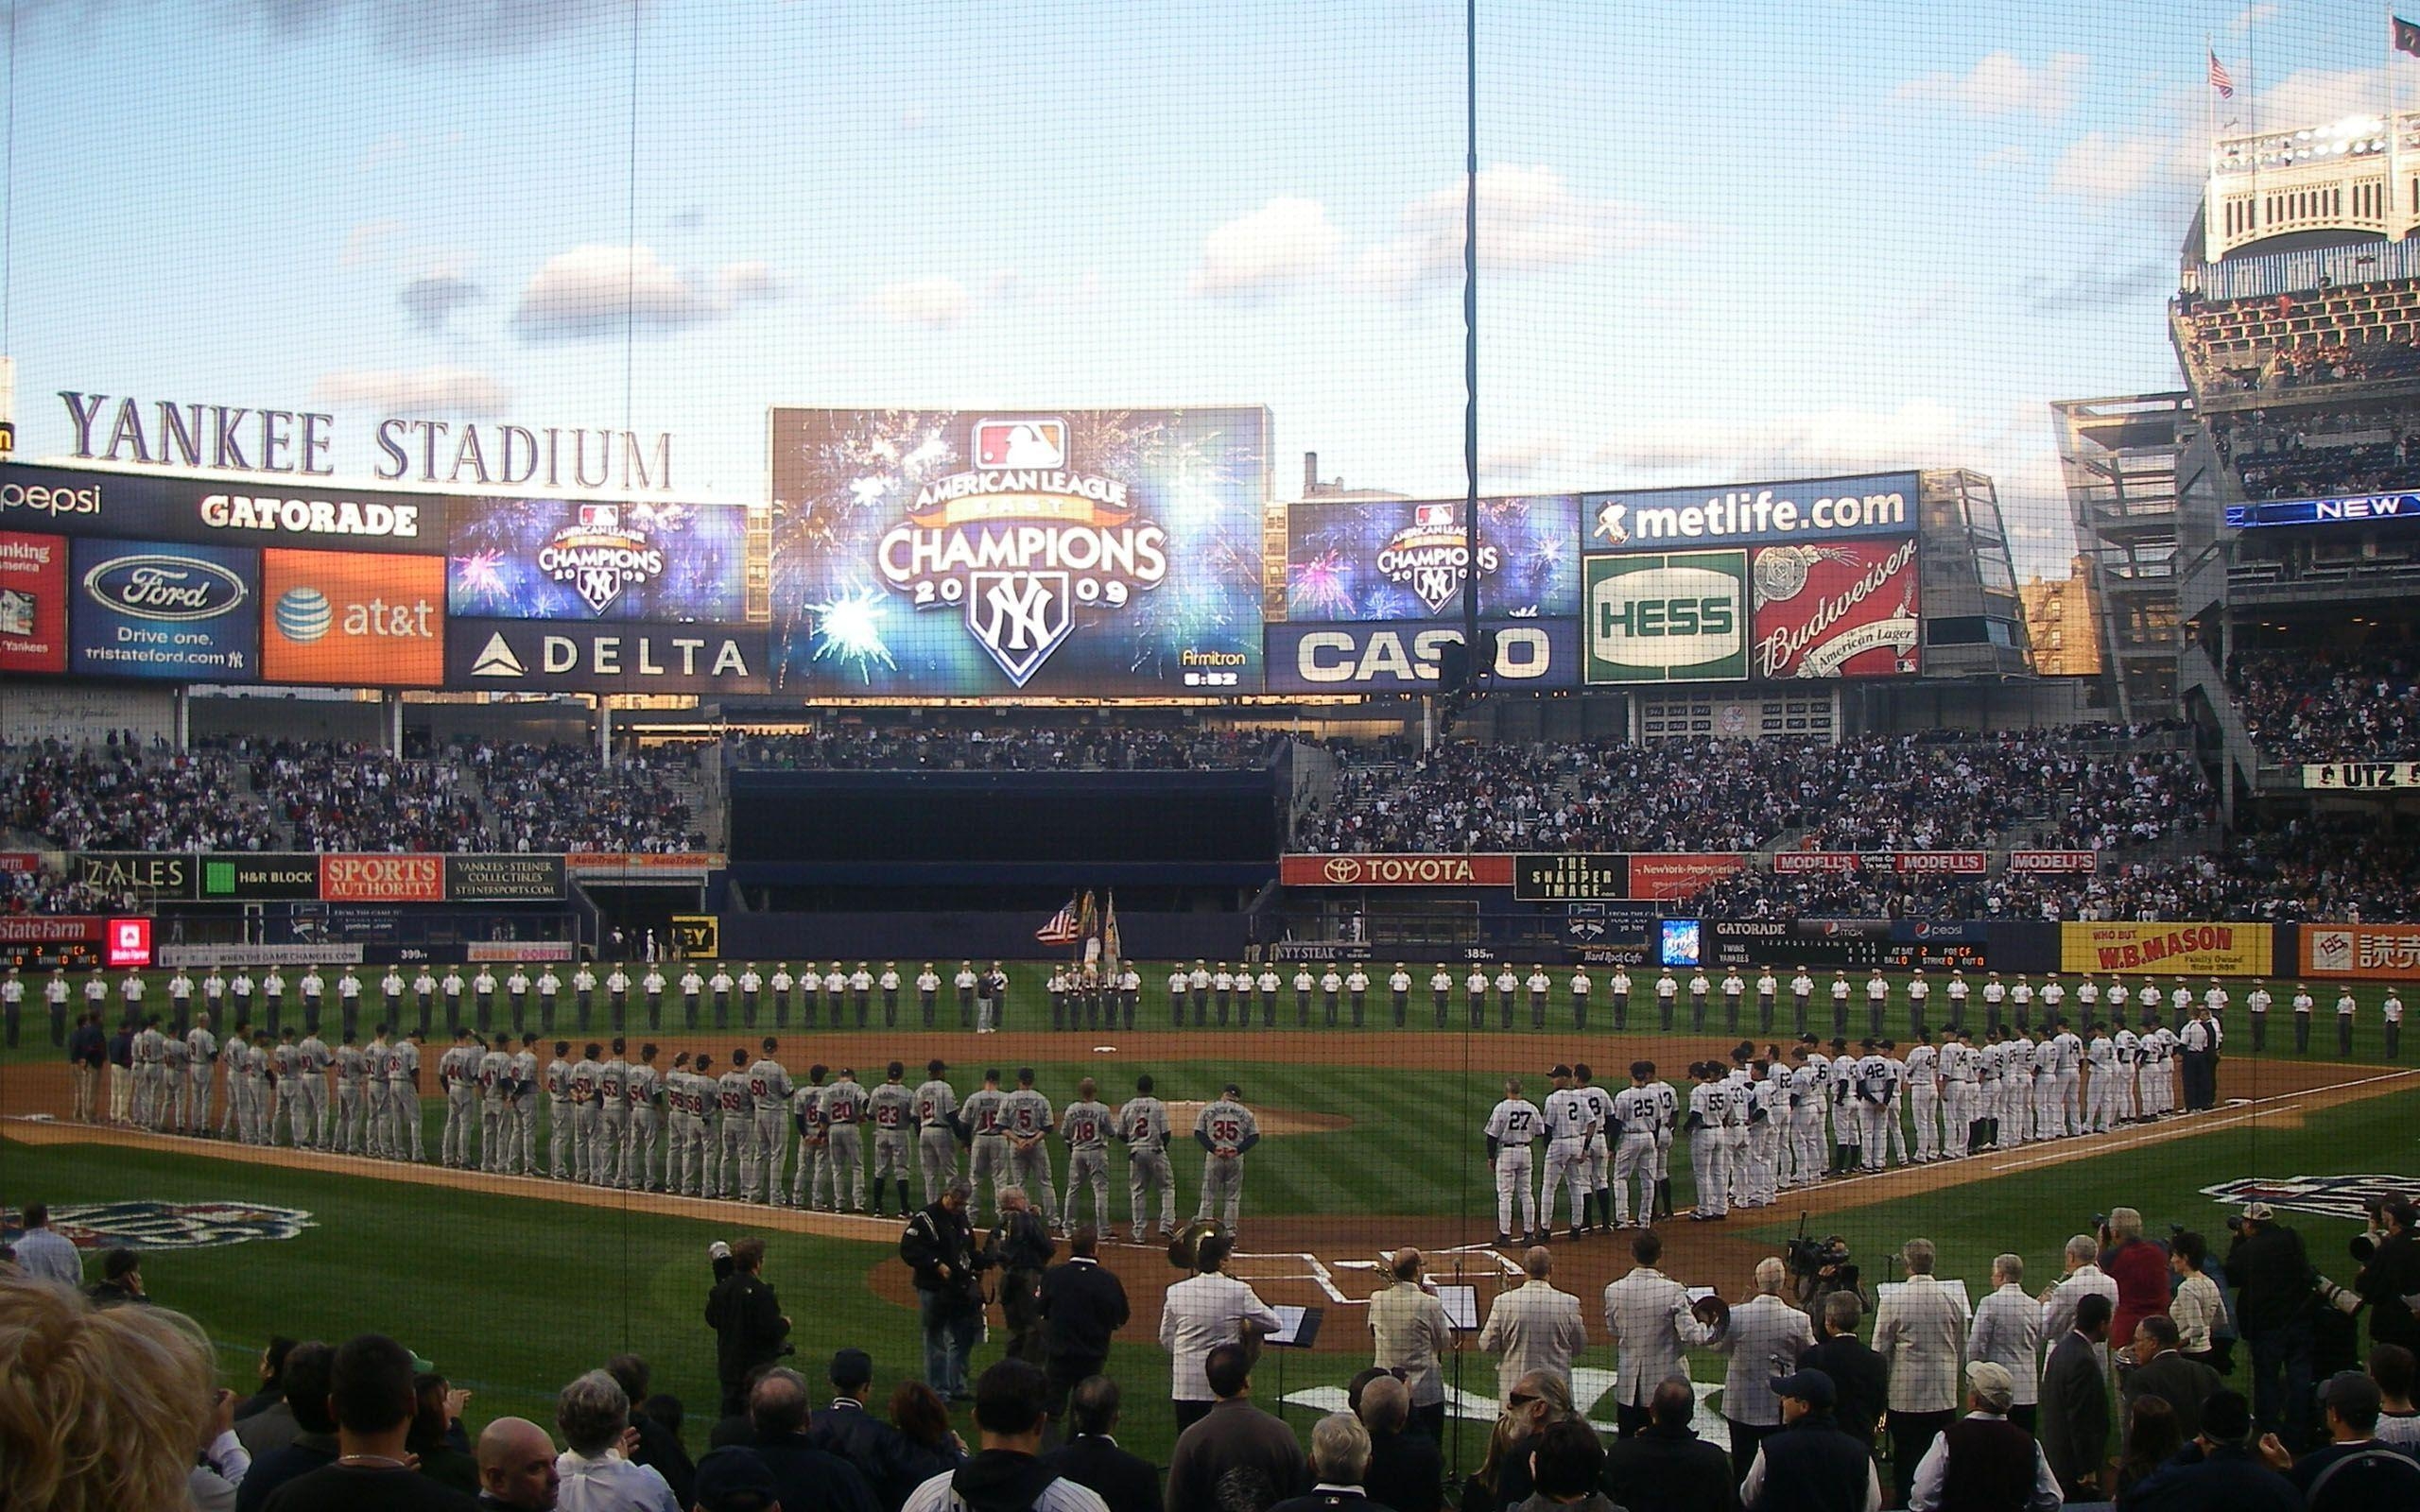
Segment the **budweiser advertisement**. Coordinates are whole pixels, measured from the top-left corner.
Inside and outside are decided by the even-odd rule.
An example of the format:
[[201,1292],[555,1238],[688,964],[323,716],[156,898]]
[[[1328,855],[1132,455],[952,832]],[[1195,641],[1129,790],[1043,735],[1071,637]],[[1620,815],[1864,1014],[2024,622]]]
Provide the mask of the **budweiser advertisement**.
[[2420,925],[2305,925],[2298,929],[2302,973],[2316,977],[2395,981],[2420,981]]
[[1289,886],[1363,887],[1368,886],[1437,887],[1510,886],[1513,881],[1514,858],[1508,853],[1479,854],[1333,855],[1289,854],[1281,859],[1281,884]]
[[1915,674],[1920,668],[1917,541],[1910,536],[1874,541],[1763,546],[1753,551],[1750,569],[1754,599],[1750,673],[1759,679],[1862,678]]

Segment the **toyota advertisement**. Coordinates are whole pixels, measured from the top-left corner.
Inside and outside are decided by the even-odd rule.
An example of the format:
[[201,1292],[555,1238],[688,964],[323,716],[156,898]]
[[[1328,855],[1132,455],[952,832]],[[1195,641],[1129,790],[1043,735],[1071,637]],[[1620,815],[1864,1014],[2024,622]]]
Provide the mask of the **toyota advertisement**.
[[615,620],[666,623],[739,620],[745,617],[747,564],[746,510],[738,507],[650,502],[606,503],[543,499],[457,500],[447,548],[447,607],[455,616],[527,620]]
[[256,679],[259,665],[258,551],[249,548],[84,539],[75,541],[70,558],[69,671],[87,676],[153,678],[202,682],[248,682]]
[[[1271,694],[1435,693],[1443,649],[1464,640],[1460,622],[1414,621],[1362,624],[1273,624],[1267,627],[1266,687]],[[1553,691],[1579,685],[1580,630],[1576,620],[1503,620],[1481,627],[1495,641],[1493,659],[1481,669],[1485,686],[1505,691]]]
[[1395,500],[1297,503],[1288,506],[1286,614],[1290,621],[1397,621],[1459,617],[1465,582],[1477,578],[1478,615],[1483,619],[1568,617],[1578,613],[1578,495],[1479,499],[1476,553],[1465,536],[1465,502]]
[[1755,547],[1751,554],[1751,578],[1754,596],[1751,674],[1759,680],[1907,676],[1919,671],[1918,541],[1912,534],[1899,538],[1818,545],[1788,544]]
[[1270,420],[1265,408],[771,411],[773,691],[804,696],[1110,696],[1213,697],[1258,692],[1262,685],[1262,524],[1270,475]]

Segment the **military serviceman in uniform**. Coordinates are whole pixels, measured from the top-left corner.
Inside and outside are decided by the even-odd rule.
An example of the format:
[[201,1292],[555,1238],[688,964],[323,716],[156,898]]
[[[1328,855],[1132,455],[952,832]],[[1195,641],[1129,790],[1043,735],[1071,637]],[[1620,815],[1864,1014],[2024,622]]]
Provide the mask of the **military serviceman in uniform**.
[[1347,975],[1345,985],[1351,1002],[1351,1020],[1353,1027],[1359,1028],[1365,1024],[1366,995],[1370,986],[1370,979],[1360,963],[1356,962]]
[[934,1028],[937,1000],[941,981],[931,962],[925,962],[916,980],[915,986],[918,993],[922,1026],[926,1029]]
[[1625,1029],[1633,982],[1625,967],[1617,964],[1609,982],[1609,994],[1611,998],[1615,1027],[1617,1032]]
[[1531,1026],[1533,1030],[1545,1029],[1551,980],[1543,964],[1536,964],[1524,983],[1529,994]]
[[1409,996],[1413,982],[1403,962],[1397,962],[1388,980],[1394,1026],[1399,1029],[1407,1026]]
[[1299,962],[1293,980],[1297,1010],[1297,1026],[1307,1029],[1310,1023],[1310,1009],[1311,994],[1316,985],[1316,979],[1308,962]]
[[1584,966],[1576,967],[1568,985],[1575,1031],[1585,1032],[1589,1001],[1592,984]]
[[874,984],[874,977],[869,968],[871,963],[861,960],[848,979],[856,1026],[862,1029],[870,1024],[871,996]]
[[[1131,1030],[1135,1027],[1142,980],[1140,973],[1133,962],[1128,960],[1119,978],[1119,993],[1125,1028]],[[1272,965],[1264,963],[1261,978],[1264,1027],[1274,1027],[1275,998],[1277,976]]]
[[772,995],[773,1025],[778,1030],[787,1030],[790,1022],[793,991],[798,980],[790,971],[786,961],[778,961],[769,979],[769,986]]
[[1500,1028],[1506,1030],[1512,1029],[1516,994],[1520,986],[1520,978],[1509,962],[1500,967],[1495,981],[1497,999]]
[[1431,993],[1434,1027],[1441,1030],[1447,1026],[1450,996],[1453,981],[1450,971],[1444,963],[1439,962],[1428,980]]
[[1737,970],[1728,971],[1719,986],[1723,999],[1724,1027],[1726,1033],[1733,1034],[1738,1033],[1742,1000],[1748,985]]
[[743,1026],[752,1029],[756,1026],[764,978],[752,961],[745,964],[736,984],[742,996],[742,1013]]
[[895,962],[886,962],[886,967],[877,979],[883,1001],[883,1014],[886,1027],[893,1027],[897,1024],[901,978]]
[[978,982],[970,961],[962,961],[960,969],[954,978],[954,984],[958,996],[961,1031],[975,1028],[975,998]]
[[1329,1028],[1339,1027],[1339,1005],[1344,979],[1333,961],[1326,965],[1320,983],[1322,992],[1323,1026]]
[[[711,993],[713,1001],[713,1026],[719,1030],[729,1026],[731,1000],[736,982],[726,962],[717,961],[714,972],[704,985]],[[688,995],[687,982],[684,977],[683,986],[684,996]],[[690,975],[696,974],[693,967]],[[696,1021],[690,1021],[693,1027]]]
[[1673,1028],[1678,990],[1678,983],[1669,970],[1666,970],[1659,976],[1655,984],[1660,1030],[1669,1033]]
[[1182,964],[1172,967],[1167,985],[1172,1027],[1182,1029],[1184,1025],[1184,1006],[1189,988],[1189,974]]
[[1172,1236],[1175,1227],[1176,1197],[1167,1148],[1170,1131],[1167,1106],[1153,1095],[1153,1079],[1146,1074],[1136,1081],[1136,1095],[1119,1108],[1115,1120],[1129,1151],[1131,1235],[1135,1243],[1143,1242],[1151,1194],[1155,1191],[1160,1198],[1160,1236]]

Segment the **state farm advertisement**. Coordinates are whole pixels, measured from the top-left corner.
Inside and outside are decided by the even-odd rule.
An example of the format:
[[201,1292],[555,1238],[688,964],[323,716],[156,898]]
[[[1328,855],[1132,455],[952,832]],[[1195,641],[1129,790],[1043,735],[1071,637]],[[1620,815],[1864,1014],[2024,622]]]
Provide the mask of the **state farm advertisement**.
[[325,902],[443,902],[446,896],[444,857],[425,854],[331,853],[320,859],[320,896]]
[[1282,885],[1340,887],[1367,886],[1443,887],[1510,886],[1513,879],[1513,857],[1507,853],[1461,855],[1440,854],[1362,855],[1288,854],[1280,859]]
[[1750,563],[1754,597],[1751,671],[1761,679],[1823,679],[1911,675],[1920,670],[1917,540],[1905,538],[1823,545],[1785,544],[1756,548]]
[[0,673],[57,674],[65,672],[68,591],[68,547],[64,537],[8,531],[0,533]]
[[2303,974],[2315,977],[2392,981],[2420,981],[2420,926],[2369,925],[2305,925],[2298,927]]

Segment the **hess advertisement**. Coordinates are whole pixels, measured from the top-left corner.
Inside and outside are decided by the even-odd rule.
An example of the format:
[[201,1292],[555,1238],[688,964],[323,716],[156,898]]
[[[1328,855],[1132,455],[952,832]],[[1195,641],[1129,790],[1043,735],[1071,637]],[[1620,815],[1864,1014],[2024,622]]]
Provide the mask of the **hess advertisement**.
[[1463,501],[1361,501],[1288,505],[1287,612],[1288,620],[1365,622],[1442,618],[1459,616],[1464,583],[1476,576],[1479,617],[1567,617],[1577,613],[1579,499],[1570,494],[1479,500],[1477,558],[1467,547]]
[[1748,677],[1748,553],[1732,550],[1588,557],[1584,560],[1584,681],[1591,685],[1679,681],[1739,681]]
[[259,658],[259,615],[255,598],[259,552],[249,548],[85,539],[75,541],[71,557],[70,671],[90,676],[158,678],[204,682],[255,680]]
[[1269,474],[1270,416],[1262,407],[1173,410],[772,410],[771,417],[773,673],[775,692],[814,695],[1218,696],[1261,690],[1261,522]]
[[440,687],[444,676],[444,562],[438,558],[270,549],[262,554],[263,632],[261,672],[267,681],[341,687]]
[[618,620],[666,623],[741,620],[746,611],[746,510],[741,507],[646,502],[602,503],[554,499],[467,500],[456,501],[447,552],[447,609],[454,616],[531,620]]
[[[1458,622],[1413,622],[1363,624],[1270,624],[1267,628],[1266,687],[1268,692],[1285,694],[1434,692],[1443,647],[1462,642],[1463,628]],[[1481,627],[1495,637],[1495,661],[1485,669],[1495,688],[1511,691],[1568,689],[1578,684],[1580,654],[1578,623],[1568,620],[1511,620]]]
[[1843,544],[1758,546],[1750,555],[1754,597],[1751,673],[1758,679],[1824,679],[1914,674],[1919,668],[1917,541],[1912,536]]

